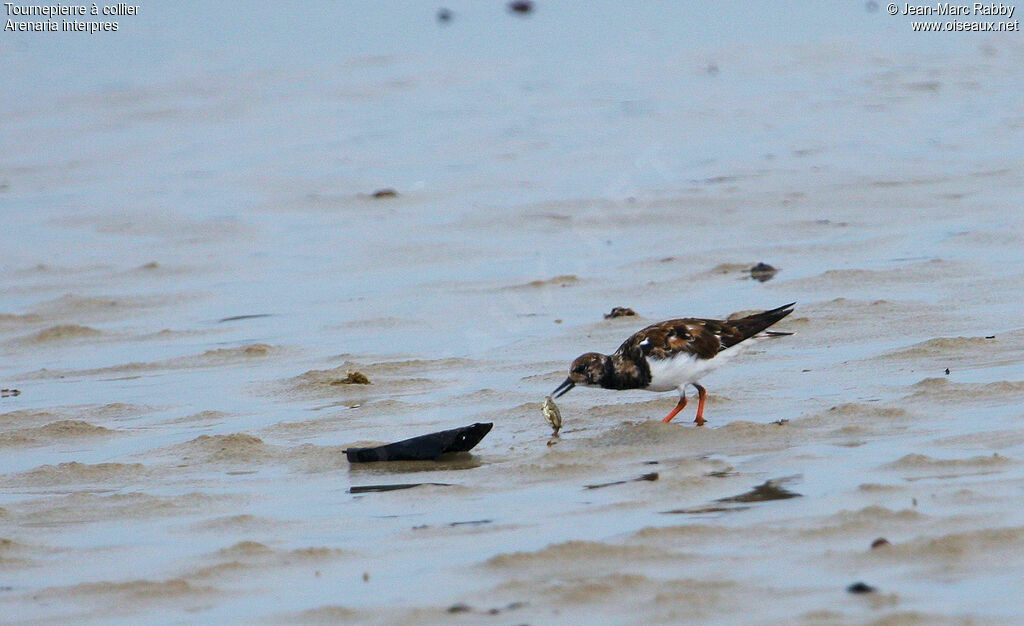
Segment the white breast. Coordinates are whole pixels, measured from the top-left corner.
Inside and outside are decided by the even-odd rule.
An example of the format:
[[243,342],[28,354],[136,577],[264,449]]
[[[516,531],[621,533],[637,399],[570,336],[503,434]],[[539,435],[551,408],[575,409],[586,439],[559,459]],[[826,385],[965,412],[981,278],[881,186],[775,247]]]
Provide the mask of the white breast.
[[701,359],[691,354],[681,353],[670,359],[655,359],[648,356],[647,360],[651,374],[651,381],[646,389],[652,391],[667,391],[681,388],[687,384],[695,382],[708,373],[728,362],[731,358],[750,347],[755,342],[752,338],[718,353],[711,359]]

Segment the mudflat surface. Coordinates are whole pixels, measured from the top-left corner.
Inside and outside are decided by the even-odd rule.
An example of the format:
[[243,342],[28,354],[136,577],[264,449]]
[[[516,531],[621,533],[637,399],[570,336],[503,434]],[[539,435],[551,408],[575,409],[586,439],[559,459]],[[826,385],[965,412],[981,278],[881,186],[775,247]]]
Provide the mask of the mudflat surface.
[[[0,399],[0,614],[18,622],[693,623],[1020,623],[1024,542],[1024,317],[1022,42],[1018,33],[912,33],[907,19],[857,4],[811,8],[762,2],[702,10],[674,4],[540,2],[525,18],[482,3],[452,3],[453,19],[442,25],[424,5],[364,4],[275,11],[232,3],[144,8],[114,36],[4,32],[0,58],[12,74],[2,107],[0,386],[20,391]],[[692,426],[693,404],[669,425],[658,420],[676,404],[674,394],[576,389],[559,400],[564,427],[553,439],[540,406],[580,352],[609,352],[643,325],[679,316],[720,317],[794,302],[797,310],[777,327],[797,334],[764,342],[708,377],[707,427]],[[349,465],[342,451],[475,423],[494,422],[494,429],[472,452],[432,462]],[[765,283],[751,279],[748,269],[761,261],[781,270]],[[411,483],[417,488],[349,493],[352,487]],[[603,318],[615,306],[634,308],[637,316]],[[847,593],[859,581],[876,591]]]

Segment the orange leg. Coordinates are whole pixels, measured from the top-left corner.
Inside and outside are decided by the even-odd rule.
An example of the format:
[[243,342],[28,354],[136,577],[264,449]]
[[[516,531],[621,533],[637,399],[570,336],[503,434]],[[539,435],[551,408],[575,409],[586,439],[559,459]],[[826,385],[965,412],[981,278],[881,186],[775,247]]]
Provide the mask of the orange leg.
[[664,418],[663,417],[663,422],[667,423],[671,421],[687,404],[687,399],[685,393],[681,393],[680,399],[675,408]]
[[698,426],[702,426],[706,421],[703,416],[704,409],[707,395],[706,389],[702,386],[696,383],[692,383],[697,390],[699,395],[699,399],[697,413],[694,421]]

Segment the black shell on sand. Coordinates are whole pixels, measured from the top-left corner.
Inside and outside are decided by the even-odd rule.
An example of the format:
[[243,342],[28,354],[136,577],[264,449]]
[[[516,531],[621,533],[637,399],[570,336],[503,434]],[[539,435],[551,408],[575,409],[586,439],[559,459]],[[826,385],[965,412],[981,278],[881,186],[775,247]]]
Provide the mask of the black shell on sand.
[[428,434],[381,446],[369,448],[349,448],[344,451],[350,463],[359,463],[382,461],[420,460],[434,460],[444,453],[468,451],[477,445],[491,430],[493,423],[475,423],[468,426]]

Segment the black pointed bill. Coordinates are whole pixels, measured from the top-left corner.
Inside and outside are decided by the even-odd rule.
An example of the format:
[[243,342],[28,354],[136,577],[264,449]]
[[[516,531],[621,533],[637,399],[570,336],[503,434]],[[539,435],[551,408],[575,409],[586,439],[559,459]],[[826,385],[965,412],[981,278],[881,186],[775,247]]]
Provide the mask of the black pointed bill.
[[571,378],[568,378],[562,383],[552,392],[552,397],[557,398],[563,395],[574,387],[575,385]]

